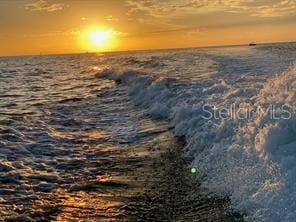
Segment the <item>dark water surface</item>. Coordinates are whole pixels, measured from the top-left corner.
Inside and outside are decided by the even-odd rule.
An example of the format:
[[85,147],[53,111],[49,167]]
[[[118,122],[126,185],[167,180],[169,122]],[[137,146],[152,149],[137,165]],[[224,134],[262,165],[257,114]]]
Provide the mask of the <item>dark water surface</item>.
[[[279,90],[273,95],[274,87],[269,86],[271,82],[277,84],[280,90],[282,79],[293,83],[294,63],[296,56],[292,52],[295,46],[291,44],[283,46],[265,46],[260,48],[240,47],[154,51],[147,52],[50,56],[0,58],[0,220],[21,221],[208,221],[240,221],[238,212],[260,218],[287,218],[293,218],[295,196],[293,186],[294,153],[287,157],[285,152],[276,152],[270,148],[268,142],[272,136],[272,123],[264,123],[265,119],[247,122],[233,121],[205,121],[201,119],[200,107],[202,103],[210,102],[219,107],[235,102],[250,105],[264,103],[266,98],[282,104],[284,98],[293,98],[293,94],[283,96]],[[190,166],[200,167],[200,173],[191,175]],[[281,146],[285,138],[277,137],[273,144]],[[295,128],[291,125],[282,129],[293,133]],[[272,202],[273,198],[284,201],[277,206]],[[280,168],[281,174],[274,173],[273,168]],[[258,144],[256,138],[261,138],[262,144]],[[259,121],[265,128],[256,126]],[[268,154],[266,159],[262,158],[264,152]],[[276,74],[285,76],[277,79]],[[290,151],[289,145],[283,148]]]
[[[33,57],[1,59],[1,108],[0,123],[1,138],[0,191],[1,197],[0,214],[1,219],[9,221],[113,221],[182,220],[186,217],[193,218],[203,218],[195,214],[212,214],[206,210],[198,210],[199,207],[217,209],[218,214],[227,215],[223,204],[217,200],[211,201],[211,208],[208,201],[196,202],[200,197],[196,194],[186,201],[181,199],[189,197],[188,188],[195,192],[199,184],[187,184],[186,179],[191,175],[186,162],[182,162],[181,147],[171,134],[167,122],[150,119],[145,112],[138,109],[129,101],[126,86],[116,86],[112,80],[95,79],[96,67],[92,63],[97,63],[98,56],[78,56],[44,57]],[[168,166],[169,162],[174,163]]]

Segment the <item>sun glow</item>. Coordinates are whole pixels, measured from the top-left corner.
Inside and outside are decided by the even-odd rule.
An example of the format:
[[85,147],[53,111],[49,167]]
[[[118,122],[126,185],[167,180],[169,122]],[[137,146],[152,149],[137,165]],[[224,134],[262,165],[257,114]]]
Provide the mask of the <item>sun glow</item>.
[[84,30],[83,33],[81,41],[82,44],[84,49],[91,51],[106,51],[114,49],[116,45],[116,36],[114,31],[110,29],[106,29],[92,28],[93,29]]
[[90,31],[89,38],[91,42],[94,46],[101,46],[99,47],[105,46],[107,45],[109,40],[110,40],[111,34],[110,30],[107,31],[103,30],[95,30],[91,32]]

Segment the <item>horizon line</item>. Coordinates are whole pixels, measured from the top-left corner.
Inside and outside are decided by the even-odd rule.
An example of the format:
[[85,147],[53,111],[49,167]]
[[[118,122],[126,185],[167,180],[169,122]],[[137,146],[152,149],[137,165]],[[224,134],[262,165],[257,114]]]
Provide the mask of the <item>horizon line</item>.
[[[243,46],[247,46],[250,44],[248,43],[244,44],[239,44],[211,45],[199,46],[183,47],[179,47],[159,48],[141,49],[121,50],[105,51],[101,51],[87,52],[89,51],[81,52],[60,53],[47,53],[43,54],[41,51],[39,54],[26,54],[6,55],[0,55],[0,58],[11,57],[16,57],[45,56],[57,56],[70,55],[91,54],[101,54],[115,53],[136,52],[150,51],[165,50],[179,50],[186,49],[203,48],[228,47]],[[291,43],[296,43],[296,40],[293,40],[289,41],[284,41],[264,42],[255,42],[257,46],[258,45],[270,44]]]

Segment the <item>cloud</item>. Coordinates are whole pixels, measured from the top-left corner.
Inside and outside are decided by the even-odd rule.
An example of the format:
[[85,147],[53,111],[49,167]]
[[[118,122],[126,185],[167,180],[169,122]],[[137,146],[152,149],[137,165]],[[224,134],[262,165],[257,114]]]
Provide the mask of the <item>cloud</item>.
[[144,25],[151,31],[141,33],[141,35],[152,35],[167,32],[178,32],[189,35],[194,36],[200,35],[210,29],[217,28],[235,26],[241,26],[253,24],[269,23],[294,18],[296,9],[296,0],[126,0],[125,3],[129,9],[127,13],[128,19],[130,21],[135,21]]
[[119,21],[119,19],[111,15],[107,16],[105,16],[105,20],[110,21]]
[[39,0],[33,3],[27,4],[25,5],[25,9],[32,11],[43,11],[52,12],[60,10],[63,10],[64,6],[64,4],[62,3],[56,3],[52,4],[45,0]]
[[166,3],[153,0],[145,0],[137,1],[133,0],[130,0],[126,1],[126,3],[130,8],[129,12],[128,10],[128,15],[131,15],[139,13],[144,13],[153,16],[165,16],[163,15],[169,14],[175,11],[176,11],[177,7],[178,6]]
[[286,16],[295,13],[296,9],[296,0],[260,0],[262,1],[255,0],[190,0],[178,1],[178,3],[173,3],[173,1],[144,0],[129,0],[125,2],[130,8],[128,13],[129,15],[145,13],[147,15],[155,17],[160,17],[189,12],[194,13],[201,13],[217,11],[223,12],[236,13],[242,13],[257,17],[277,17]]
[[240,13],[242,12],[247,13],[251,16],[258,17],[281,17],[290,15],[294,13],[295,15],[296,7],[296,0],[270,0],[260,1],[254,0],[242,1],[238,1],[238,3],[234,4],[233,1],[227,0],[229,1],[224,1],[224,7],[225,11],[236,13]]

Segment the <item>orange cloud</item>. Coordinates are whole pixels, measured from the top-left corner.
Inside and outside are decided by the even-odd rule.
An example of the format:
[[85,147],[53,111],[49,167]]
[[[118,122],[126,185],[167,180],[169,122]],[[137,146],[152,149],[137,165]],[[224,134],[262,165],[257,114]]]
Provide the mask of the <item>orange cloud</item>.
[[45,0],[39,0],[35,2],[25,5],[25,9],[32,11],[43,11],[52,12],[56,11],[61,10],[64,8],[64,4],[60,3],[51,4]]
[[203,12],[208,11],[220,11],[236,13],[247,13],[251,16],[262,17],[277,17],[289,15],[295,13],[296,9],[296,0],[264,0],[266,1],[250,0],[246,1],[242,0],[185,0],[176,4],[163,2],[155,0],[129,0],[125,2],[130,8],[129,13],[137,12],[141,11],[146,13],[152,16],[166,16],[166,17],[170,14],[193,12],[197,13],[203,11]]

